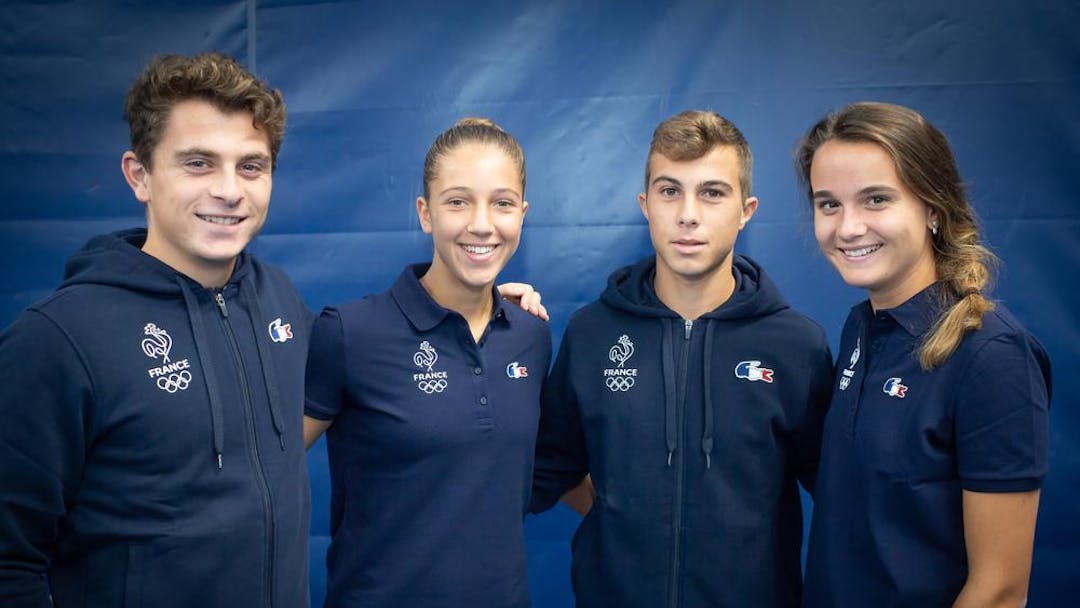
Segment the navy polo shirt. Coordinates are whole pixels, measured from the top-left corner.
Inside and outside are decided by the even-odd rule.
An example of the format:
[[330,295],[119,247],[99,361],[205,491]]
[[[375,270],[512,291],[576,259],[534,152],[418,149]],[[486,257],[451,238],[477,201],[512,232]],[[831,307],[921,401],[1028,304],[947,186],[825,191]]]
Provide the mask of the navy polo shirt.
[[1000,304],[983,318],[982,328],[966,334],[955,353],[934,371],[921,370],[916,351],[941,308],[941,291],[936,283],[896,308],[874,312],[867,301],[853,308],[842,333],[833,397],[826,421],[807,561],[804,605],[809,607],[950,606],[966,581],[967,569],[962,512],[962,490],[981,492],[1022,492],[1039,488],[1047,470],[1048,411],[1051,369],[1044,349]]
[[324,310],[314,327],[307,370],[306,415],[333,422],[327,433],[331,482],[331,543],[328,553],[328,606],[528,607],[522,519],[529,501],[541,385],[549,365],[551,342],[547,325],[516,307],[503,305],[495,293],[492,320],[477,344],[463,316],[438,305],[418,282],[429,265],[408,266],[388,292]]

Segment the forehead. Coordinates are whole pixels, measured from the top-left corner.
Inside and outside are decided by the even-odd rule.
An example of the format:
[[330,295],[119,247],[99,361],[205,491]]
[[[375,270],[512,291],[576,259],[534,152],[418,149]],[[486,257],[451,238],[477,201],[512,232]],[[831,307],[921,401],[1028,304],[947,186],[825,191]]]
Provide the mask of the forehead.
[[880,145],[868,142],[854,142],[835,140],[830,140],[818,148],[812,159],[810,174],[811,185],[815,189],[838,189],[845,184],[859,188],[873,184],[893,186],[901,186],[893,159]]
[[498,145],[491,143],[470,142],[451,149],[440,158],[434,181],[446,187],[459,186],[474,186],[479,187],[494,183],[503,188],[512,187],[517,190],[521,188],[520,169],[512,157]]
[[269,140],[266,130],[255,127],[253,114],[248,111],[238,111],[224,112],[208,101],[194,99],[177,102],[170,109],[161,138],[154,153],[171,154],[181,150],[196,148],[221,154],[233,154],[242,155],[263,154],[269,156],[270,152]]
[[732,146],[717,146],[699,158],[682,161],[676,161],[658,152],[651,154],[648,161],[650,181],[662,176],[673,178],[683,183],[698,183],[710,181],[723,181],[734,187],[738,187],[741,167],[736,149]]

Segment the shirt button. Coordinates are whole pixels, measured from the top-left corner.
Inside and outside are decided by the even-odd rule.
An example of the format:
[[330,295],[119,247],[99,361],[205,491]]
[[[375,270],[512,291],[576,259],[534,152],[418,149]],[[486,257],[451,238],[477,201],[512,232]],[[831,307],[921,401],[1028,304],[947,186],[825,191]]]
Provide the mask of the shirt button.
[[482,405],[487,405],[488,401],[486,397],[487,396],[481,396],[479,399],[479,403]]
[[475,375],[481,375],[482,373],[482,369],[481,367],[477,367],[473,370]]
[[884,339],[878,338],[873,341],[871,345],[873,351],[879,351],[883,348],[884,344]]

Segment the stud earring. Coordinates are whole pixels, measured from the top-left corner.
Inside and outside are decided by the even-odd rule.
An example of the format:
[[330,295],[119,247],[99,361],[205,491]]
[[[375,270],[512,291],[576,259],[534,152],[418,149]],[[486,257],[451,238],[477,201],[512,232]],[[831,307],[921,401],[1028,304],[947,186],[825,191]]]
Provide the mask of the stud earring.
[[931,224],[931,232],[935,237],[938,233],[938,224],[936,221]]

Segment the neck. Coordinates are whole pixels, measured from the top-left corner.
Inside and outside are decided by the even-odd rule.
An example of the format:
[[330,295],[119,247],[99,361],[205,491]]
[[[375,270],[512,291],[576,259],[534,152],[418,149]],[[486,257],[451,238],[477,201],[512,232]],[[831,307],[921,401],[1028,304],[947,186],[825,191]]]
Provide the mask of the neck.
[[424,289],[440,306],[458,313],[466,319],[474,339],[478,342],[490,320],[494,305],[492,297],[492,284],[478,289],[467,286],[452,278],[441,265],[434,262],[425,275],[419,279]]
[[685,319],[694,320],[705,314],[714,310],[726,302],[734,292],[735,282],[729,259],[712,273],[699,277],[685,277],[675,273],[658,261],[654,283],[654,288],[659,299],[669,308]]
[[224,286],[228,281],[232,274],[236,264],[236,258],[219,264],[203,264],[168,255],[168,251],[158,247],[148,238],[141,249],[145,253],[157,259],[174,270],[189,277],[207,289],[215,289]]
[[928,262],[912,270],[910,274],[886,289],[870,290],[869,299],[873,310],[876,311],[894,308],[902,304],[932,284],[937,281],[937,273],[932,258]]

